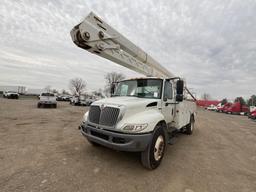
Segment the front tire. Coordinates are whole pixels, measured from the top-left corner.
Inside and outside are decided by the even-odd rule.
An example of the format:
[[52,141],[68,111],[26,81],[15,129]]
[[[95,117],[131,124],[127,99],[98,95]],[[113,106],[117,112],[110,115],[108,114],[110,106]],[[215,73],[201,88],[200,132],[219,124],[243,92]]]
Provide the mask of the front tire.
[[193,116],[191,116],[190,121],[190,122],[186,127],[185,133],[188,135],[191,135],[192,134],[194,129],[194,125],[195,121]]
[[157,168],[160,164],[163,158],[166,146],[166,138],[165,133],[162,127],[161,126],[157,126],[152,139],[151,143],[150,143],[145,151],[141,152],[141,162],[144,167],[151,170]]

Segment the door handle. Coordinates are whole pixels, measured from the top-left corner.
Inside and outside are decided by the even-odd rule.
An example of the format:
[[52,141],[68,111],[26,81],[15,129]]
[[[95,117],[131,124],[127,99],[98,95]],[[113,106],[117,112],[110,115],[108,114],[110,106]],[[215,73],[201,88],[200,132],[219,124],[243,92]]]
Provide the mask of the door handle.
[[166,106],[168,106],[169,104],[173,104],[171,103],[166,102],[165,105]]

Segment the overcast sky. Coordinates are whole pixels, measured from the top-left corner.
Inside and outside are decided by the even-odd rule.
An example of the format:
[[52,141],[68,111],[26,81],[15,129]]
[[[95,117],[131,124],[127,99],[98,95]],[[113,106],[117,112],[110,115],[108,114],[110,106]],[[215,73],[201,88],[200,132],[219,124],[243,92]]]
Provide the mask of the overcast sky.
[[233,98],[240,96],[248,97],[256,92],[256,0],[164,0],[160,1],[150,0],[136,0],[132,1],[110,0],[54,0],[50,1],[44,0],[1,0],[0,7],[0,85],[22,85],[33,88],[42,88],[48,85],[58,89],[68,88],[69,79],[76,77],[82,77],[87,83],[87,90],[95,90],[99,88],[103,88],[105,84],[104,75],[109,72],[116,71],[122,72],[128,77],[140,76],[139,74],[76,47],[70,39],[70,30],[84,18],[92,10],[109,24],[147,52],[175,75],[179,75],[186,78],[189,87],[199,95],[205,92],[210,94],[214,98],[220,99],[224,97]]

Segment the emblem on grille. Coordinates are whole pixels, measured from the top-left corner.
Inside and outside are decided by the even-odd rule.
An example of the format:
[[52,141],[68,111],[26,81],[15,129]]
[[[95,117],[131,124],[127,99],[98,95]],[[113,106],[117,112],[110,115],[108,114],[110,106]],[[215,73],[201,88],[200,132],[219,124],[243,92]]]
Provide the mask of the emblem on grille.
[[103,103],[100,107],[100,108],[102,111],[105,107]]

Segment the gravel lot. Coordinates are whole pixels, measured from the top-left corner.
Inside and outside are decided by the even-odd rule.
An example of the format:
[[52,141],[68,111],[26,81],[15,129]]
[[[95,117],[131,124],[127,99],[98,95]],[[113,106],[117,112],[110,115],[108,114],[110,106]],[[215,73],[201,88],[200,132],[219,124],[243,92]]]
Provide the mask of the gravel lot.
[[142,191],[153,192],[157,191],[194,192],[202,191],[231,192],[256,192],[256,122],[250,120],[243,116],[237,116],[199,110],[196,125],[196,130],[192,136],[179,135],[177,142],[173,145],[169,145],[161,166],[152,172],[141,167],[138,154],[113,151],[102,147],[93,147],[81,136],[77,128],[81,120],[83,113],[89,108],[72,106],[67,103],[59,102],[57,109],[36,109],[37,100],[10,100],[0,98],[0,191],[80,191],[119,191]]

